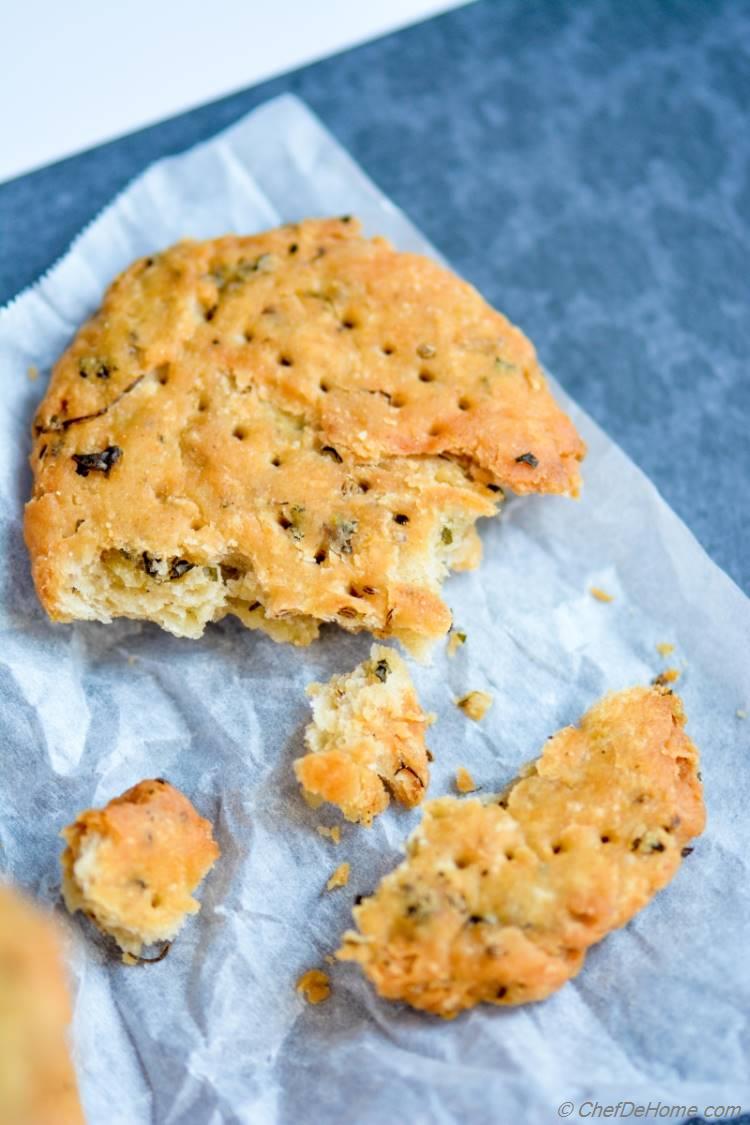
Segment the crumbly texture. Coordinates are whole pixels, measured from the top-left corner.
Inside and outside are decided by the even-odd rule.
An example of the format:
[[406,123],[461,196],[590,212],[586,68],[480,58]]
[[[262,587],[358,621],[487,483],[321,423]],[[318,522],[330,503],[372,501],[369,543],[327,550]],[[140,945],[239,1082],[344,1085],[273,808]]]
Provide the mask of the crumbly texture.
[[338,806],[348,820],[367,825],[389,805],[390,795],[409,807],[420,804],[429,780],[428,752],[425,742],[425,730],[433,718],[423,712],[404,661],[393,648],[373,644],[369,659],[347,674],[335,676],[326,684],[313,683],[306,689],[312,701],[313,719],[305,731],[305,740],[309,753],[294,763],[296,776],[309,800],[316,802],[326,801]]
[[597,600],[604,603],[610,603],[614,600],[614,596],[610,594],[601,588],[594,586],[590,587],[590,594]]
[[705,815],[696,749],[684,731],[685,717],[678,697],[654,688],[639,688],[605,697],[584,716],[579,728],[567,727],[548,741],[541,757],[523,769],[504,795],[485,804],[476,799],[443,798],[427,803],[422,823],[407,843],[407,859],[381,882],[376,892],[353,910],[358,930],[345,933],[339,958],[358,961],[381,995],[448,1018],[483,1001],[507,1006],[543,999],[580,971],[587,948],[632,918],[677,872],[689,841],[703,830]]
[[662,686],[674,683],[679,679],[681,674],[678,668],[673,667],[669,667],[654,677],[652,682],[656,685],[660,685]]
[[329,891],[341,888],[347,885],[350,875],[350,863],[344,862],[337,867],[328,880],[325,888]]
[[675,646],[673,643],[661,642],[656,644],[656,649],[661,656],[665,657],[671,654],[675,650]]
[[34,489],[24,520],[36,589],[53,620],[147,618],[179,636],[198,637],[209,622],[230,614],[281,641],[308,644],[323,621],[397,637],[417,651],[447,631],[451,616],[439,593],[447,570],[476,567],[481,554],[474,522],[497,511],[505,485],[518,492],[577,493],[584,446],[570,421],[552,399],[528,339],[467,284],[429,259],[395,251],[383,238],[364,239],[355,220],[314,220],[252,236],[183,243],[135,263],[110,286],[100,310],[81,330],[57,364],[35,420],[32,457]]
[[317,828],[318,833],[322,836],[331,840],[336,845],[340,844],[341,836],[341,829],[339,825],[335,825],[330,827],[322,825],[318,825]]
[[84,1119],[78,1095],[75,1074],[69,1052],[68,1038],[71,1015],[70,999],[61,953],[61,943],[56,924],[8,885],[0,887],[0,1120],[5,1125],[83,1125]]
[[331,989],[329,975],[322,970],[312,969],[304,973],[297,982],[296,989],[309,1004],[316,1005],[328,999]]
[[466,716],[474,721],[480,721],[485,715],[492,705],[493,699],[489,693],[477,690],[474,690],[456,701],[456,706],[463,711]]
[[455,786],[458,792],[464,794],[477,790],[476,782],[468,770],[464,767],[460,767],[456,770],[455,781]]
[[467,634],[463,631],[451,628],[446,645],[446,650],[449,656],[454,656],[459,649],[467,642]]
[[173,940],[187,916],[201,909],[192,894],[221,853],[212,835],[211,823],[200,816],[186,796],[162,779],[144,780],[102,808],[85,810],[61,834],[67,845],[61,857],[63,898],[71,913],[80,909],[121,947],[126,963],[140,956],[143,946]]

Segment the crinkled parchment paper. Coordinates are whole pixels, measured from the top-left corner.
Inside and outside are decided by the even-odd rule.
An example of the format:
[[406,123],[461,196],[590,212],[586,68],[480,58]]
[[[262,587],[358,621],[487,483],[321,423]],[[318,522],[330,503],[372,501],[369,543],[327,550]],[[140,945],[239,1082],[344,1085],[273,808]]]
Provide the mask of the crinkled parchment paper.
[[[356,893],[367,892],[393,863],[418,814],[391,808],[369,831],[346,825],[338,848],[315,831],[337,817],[302,802],[291,769],[309,713],[304,685],[355,665],[371,641],[331,629],[307,651],[280,646],[228,619],[209,628],[201,641],[180,640],[140,623],[51,625],[35,599],[21,530],[22,508],[29,491],[28,427],[51,365],[116,273],[134,258],[184,237],[250,231],[310,215],[354,212],[400,247],[431,251],[414,227],[380,194],[299,101],[286,96],[266,105],[206,145],[154,165],[101,215],[46,277],[0,315],[0,575],[0,721],[2,732],[0,858],[9,876],[49,902],[58,901],[58,830],[78,810],[108,799],[145,776],[167,776],[214,821],[224,855],[201,889],[202,907],[160,965],[121,967],[80,919],[67,923],[75,991],[75,1053],[86,1110],[93,1125],[313,1122],[548,1122],[562,1100],[660,1099],[675,1104],[749,1103],[748,836],[750,724],[736,713],[750,708],[750,603],[708,557],[635,466],[579,409],[568,403],[590,447],[582,502],[553,498],[516,501],[484,529],[485,560],[479,571],[449,579],[446,595],[469,642],[451,660],[440,645],[431,666],[413,669],[424,704],[440,716],[429,737],[435,757],[430,795],[450,792],[456,767],[466,765],[486,793],[502,787],[555,729],[574,721],[605,691],[648,681],[669,662],[679,667],[690,732],[701,748],[710,827],[672,884],[634,921],[591,952],[578,979],[542,1004],[518,1009],[482,1008],[447,1024],[377,999],[354,965],[332,967],[332,998],[313,1008],[294,993],[298,976],[336,948]],[[494,706],[481,724],[470,723],[453,705],[454,697],[477,687],[494,693]],[[353,873],[347,888],[326,893],[325,880],[347,858]],[[615,596],[607,605],[589,595],[592,584]],[[677,645],[666,663],[655,651],[659,641]],[[28,365],[37,365],[43,378],[29,382]]]

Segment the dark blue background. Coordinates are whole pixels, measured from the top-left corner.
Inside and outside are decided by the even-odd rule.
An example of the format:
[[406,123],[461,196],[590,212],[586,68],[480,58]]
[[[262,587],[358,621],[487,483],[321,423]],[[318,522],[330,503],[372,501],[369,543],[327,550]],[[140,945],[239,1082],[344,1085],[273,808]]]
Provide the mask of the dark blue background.
[[[81,227],[130,179],[155,159],[203,140],[272,95],[289,90],[303,97],[385,191],[410,215],[455,266],[532,336],[546,365],[649,475],[717,562],[747,589],[750,585],[747,541],[750,481],[750,121],[750,4],[725,0],[487,0],[256,87],[0,187],[0,303],[36,279],[64,250]],[[159,74],[143,74],[143,81],[158,83]]]

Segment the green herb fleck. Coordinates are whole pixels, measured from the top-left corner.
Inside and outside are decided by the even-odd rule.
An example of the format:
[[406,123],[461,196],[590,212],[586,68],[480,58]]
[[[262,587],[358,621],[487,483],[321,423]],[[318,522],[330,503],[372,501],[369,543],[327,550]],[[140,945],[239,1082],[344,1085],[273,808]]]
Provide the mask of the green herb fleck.
[[76,465],[76,473],[81,476],[86,477],[93,471],[101,472],[108,477],[112,468],[122,456],[122,450],[117,445],[110,445],[100,452],[81,454],[73,454],[72,458]]
[[352,554],[352,539],[358,528],[358,521],[354,519],[345,519],[338,522],[333,530],[331,537],[331,544],[334,550],[341,554]]
[[526,452],[514,458],[516,463],[524,463],[533,468],[537,467],[539,463],[538,459],[532,452]]

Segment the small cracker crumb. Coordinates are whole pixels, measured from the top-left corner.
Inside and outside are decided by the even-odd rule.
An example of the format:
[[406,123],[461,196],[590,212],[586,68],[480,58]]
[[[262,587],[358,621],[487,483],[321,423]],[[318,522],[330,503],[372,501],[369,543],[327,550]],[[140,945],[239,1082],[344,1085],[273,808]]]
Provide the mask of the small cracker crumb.
[[315,1005],[324,1001],[330,996],[331,988],[329,975],[320,969],[311,969],[304,973],[298,980],[295,987],[298,992],[302,994],[308,1003]]
[[27,369],[27,377],[29,381],[34,382],[38,379],[39,375],[39,368],[35,365],[29,365]]
[[600,587],[592,586],[589,591],[592,597],[601,602],[608,603],[612,602],[614,600],[614,596],[608,593]]
[[668,684],[676,682],[679,678],[681,674],[679,670],[673,667],[671,667],[666,669],[653,678],[652,683],[657,686],[664,686]]
[[138,657],[133,654],[127,654],[127,664],[131,666],[135,665],[138,661]]
[[335,957],[331,954],[327,954],[323,957],[325,962],[330,965],[335,965],[336,961]]
[[747,711],[743,709],[739,708],[736,711],[736,715],[738,719],[745,720],[747,719],[748,715]]
[[472,776],[467,769],[463,767],[459,767],[456,771],[455,780],[455,786],[458,792],[463,793],[468,793],[476,790],[477,786]]
[[344,886],[349,882],[350,868],[349,862],[343,862],[337,867],[328,880],[325,888],[330,891]]
[[656,644],[655,646],[658,653],[663,657],[670,655],[675,650],[675,645],[671,643],[664,642]]
[[458,649],[466,643],[467,639],[467,635],[464,631],[451,629],[447,641],[446,650],[449,656],[454,656]]
[[492,705],[493,699],[491,695],[485,692],[476,690],[468,693],[464,696],[456,701],[456,706],[460,709],[471,719],[475,721],[480,721],[484,716]]
[[341,830],[340,826],[336,825],[330,828],[323,825],[317,825],[317,831],[320,835],[329,839],[336,845],[340,844],[341,836]]

